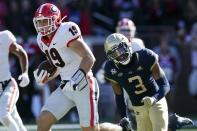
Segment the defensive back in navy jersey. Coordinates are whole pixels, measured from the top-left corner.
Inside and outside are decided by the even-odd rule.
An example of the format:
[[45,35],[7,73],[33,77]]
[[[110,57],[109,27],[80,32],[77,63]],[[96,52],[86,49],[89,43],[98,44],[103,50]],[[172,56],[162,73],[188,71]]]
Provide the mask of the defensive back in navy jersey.
[[104,74],[106,78],[117,83],[126,90],[132,102],[133,106],[140,106],[144,104],[141,102],[142,98],[146,96],[150,96],[150,97],[154,95],[158,92],[159,88],[157,84],[152,75],[152,67],[156,64],[158,60],[158,56],[152,51],[148,49],[143,49],[141,50],[136,52],[132,54],[132,58],[131,62],[127,65],[122,65],[120,64],[116,65],[111,61],[107,61],[104,68],[105,72],[105,74]]

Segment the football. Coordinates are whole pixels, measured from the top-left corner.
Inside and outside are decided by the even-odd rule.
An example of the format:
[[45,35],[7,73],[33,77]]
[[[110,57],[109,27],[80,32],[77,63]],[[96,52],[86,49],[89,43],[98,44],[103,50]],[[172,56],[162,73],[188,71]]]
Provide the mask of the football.
[[46,60],[42,62],[41,62],[38,67],[39,70],[38,71],[37,75],[39,75],[42,69],[43,70],[47,70],[47,72],[51,75],[49,77],[54,75],[57,70],[57,69],[58,68],[53,65],[47,60]]

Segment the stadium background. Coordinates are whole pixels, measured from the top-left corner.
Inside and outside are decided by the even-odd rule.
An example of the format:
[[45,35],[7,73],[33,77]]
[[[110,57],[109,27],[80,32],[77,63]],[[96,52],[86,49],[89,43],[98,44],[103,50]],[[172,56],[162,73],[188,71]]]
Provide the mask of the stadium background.
[[[20,88],[20,96],[17,105],[19,113],[26,124],[34,122],[38,114],[40,109],[49,93],[55,89],[58,86],[59,80],[51,82],[43,87],[36,86],[32,73],[41,61],[45,59],[43,54],[40,51],[36,43],[36,32],[33,25],[33,18],[35,11],[40,4],[48,2],[53,3],[58,6],[62,13],[62,16],[67,16],[64,21],[72,21],[78,24],[80,28],[85,41],[86,41],[91,48],[97,60],[93,68],[93,72],[96,73],[106,58],[104,53],[103,46],[105,39],[110,33],[115,32],[115,28],[117,23],[121,18],[126,17],[132,19],[136,25],[137,29],[137,37],[143,39],[146,47],[151,49],[156,46],[158,46],[162,37],[167,35],[170,39],[169,44],[177,48],[180,57],[179,61],[181,66],[176,84],[175,93],[173,99],[174,111],[183,116],[190,116],[194,118],[197,116],[197,100],[188,92],[188,80],[192,70],[191,59],[191,53],[192,47],[190,43],[191,38],[190,33],[192,25],[197,21],[197,1],[193,0],[115,0],[54,0],[56,1],[48,0],[0,0],[0,30],[4,30],[7,29],[13,32],[17,38],[17,42],[23,46],[28,53],[29,61],[29,73],[31,81],[30,85],[25,88]],[[107,101],[109,96],[113,98],[112,92],[107,86],[106,91],[100,93],[100,97],[101,101],[99,105],[100,111],[100,120],[107,120],[117,122],[119,118],[118,117],[115,108],[114,101]],[[19,63],[14,56],[10,55],[10,67],[13,77],[17,78],[20,73]],[[66,122],[79,122],[74,108],[68,115],[63,118]],[[106,103],[111,106],[114,113],[113,116],[108,115],[109,111],[106,106],[103,107],[102,103]],[[105,85],[100,85],[101,90],[105,90]],[[101,97],[107,97],[104,99]]]

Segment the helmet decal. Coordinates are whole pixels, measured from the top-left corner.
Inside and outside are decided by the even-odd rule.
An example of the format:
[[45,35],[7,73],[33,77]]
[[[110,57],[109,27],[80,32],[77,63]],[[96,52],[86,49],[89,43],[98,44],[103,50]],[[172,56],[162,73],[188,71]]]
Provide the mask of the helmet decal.
[[53,12],[54,13],[58,11],[58,8],[54,6],[51,8],[52,13]]

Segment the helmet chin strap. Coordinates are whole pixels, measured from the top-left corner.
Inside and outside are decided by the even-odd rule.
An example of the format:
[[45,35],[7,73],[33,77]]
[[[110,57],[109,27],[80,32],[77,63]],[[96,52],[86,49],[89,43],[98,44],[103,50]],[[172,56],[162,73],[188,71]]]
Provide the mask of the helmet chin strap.
[[64,19],[68,16],[64,16],[61,20],[60,24]]

